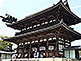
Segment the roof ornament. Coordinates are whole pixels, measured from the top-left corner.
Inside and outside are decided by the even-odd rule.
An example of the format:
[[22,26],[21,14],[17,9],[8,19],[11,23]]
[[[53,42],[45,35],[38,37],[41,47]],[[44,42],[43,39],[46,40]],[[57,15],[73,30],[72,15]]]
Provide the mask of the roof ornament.
[[3,18],[2,21],[8,23],[18,22],[17,21],[18,19],[14,17],[10,16],[12,15],[6,14],[6,18],[2,16],[0,17]]
[[66,0],[63,2],[67,9],[68,8],[70,11],[69,3],[68,5],[68,0]]
[[64,4],[67,4],[69,2],[66,0],[64,2]]
[[62,0],[59,1],[62,2]]

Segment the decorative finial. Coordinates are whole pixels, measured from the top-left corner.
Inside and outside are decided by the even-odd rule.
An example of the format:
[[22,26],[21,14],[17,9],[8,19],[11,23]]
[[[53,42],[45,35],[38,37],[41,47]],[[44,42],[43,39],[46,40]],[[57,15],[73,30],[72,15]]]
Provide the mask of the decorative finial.
[[69,1],[67,0],[65,0],[64,3]]
[[68,0],[66,0],[63,2],[67,9],[68,8],[70,11],[69,3],[68,5]]
[[59,1],[62,2],[62,0]]

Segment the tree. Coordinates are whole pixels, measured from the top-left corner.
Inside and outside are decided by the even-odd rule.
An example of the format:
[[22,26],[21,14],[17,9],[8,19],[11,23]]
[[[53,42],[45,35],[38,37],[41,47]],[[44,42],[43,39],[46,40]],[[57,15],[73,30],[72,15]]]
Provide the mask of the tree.
[[0,36],[0,50],[9,51],[13,50],[12,49],[12,44],[11,43],[7,41],[3,41],[3,39],[8,38],[8,36]]

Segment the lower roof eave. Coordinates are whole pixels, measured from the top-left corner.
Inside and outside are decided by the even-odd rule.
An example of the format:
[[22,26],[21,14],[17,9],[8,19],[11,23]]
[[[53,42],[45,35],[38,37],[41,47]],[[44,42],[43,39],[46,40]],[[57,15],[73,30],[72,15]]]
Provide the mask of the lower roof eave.
[[41,29],[27,33],[16,36],[5,39],[3,40],[8,41],[9,41],[17,44],[18,42],[14,39],[17,39],[31,34],[39,33],[40,31],[40,33],[43,32],[51,30],[56,28],[60,26],[62,26],[67,30],[73,33],[74,34],[75,34],[79,37],[75,37],[73,40],[73,41],[77,39],[81,39],[81,34],[80,34],[77,32],[71,29],[66,25],[63,23],[59,23],[57,24],[43,29]]

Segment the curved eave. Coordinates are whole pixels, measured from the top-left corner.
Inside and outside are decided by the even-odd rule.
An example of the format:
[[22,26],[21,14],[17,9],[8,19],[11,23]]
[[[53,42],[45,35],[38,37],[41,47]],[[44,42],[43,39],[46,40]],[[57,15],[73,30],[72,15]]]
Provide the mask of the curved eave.
[[7,39],[4,40],[7,41],[13,42],[17,44],[17,41],[15,39],[23,38],[25,36],[33,34],[40,33],[52,30],[61,26],[63,27],[70,32],[77,36],[78,37],[74,37],[71,41],[71,42],[75,40],[81,39],[81,34],[75,31],[70,28],[64,23],[59,23],[57,24],[52,26],[42,29],[34,31],[27,33],[23,34],[13,37],[11,37]]
[[24,22],[26,20],[33,18],[37,16],[39,16],[52,10],[56,8],[60,5],[61,2],[56,3],[58,4],[52,6],[52,7],[47,8],[41,11],[28,16],[26,18],[22,19],[17,22],[12,24],[12,25],[16,25],[16,24]]
[[[17,25],[21,24],[26,21],[28,21],[28,20],[37,16],[41,16],[41,15],[50,11],[54,9],[59,6],[61,2],[58,2],[57,4],[53,6],[48,8],[41,11],[28,16],[26,18],[22,19],[15,23],[10,24],[6,24],[7,26],[15,29],[20,30],[22,29],[17,26]],[[17,28],[15,28],[15,27],[16,27]]]
[[23,22],[28,21],[30,21],[28,20],[37,16],[41,16],[41,15],[50,11],[56,8],[61,5],[69,14],[76,18],[79,22],[77,23],[80,23],[81,21],[81,19],[73,13],[68,9],[67,9],[63,3],[64,2],[58,2],[57,4],[53,6],[43,10],[39,12],[32,15],[27,16],[26,18],[22,19],[15,23],[11,24],[7,24],[7,26],[18,30],[21,30],[22,27],[19,26],[18,28],[19,23],[21,26]]
[[[15,38],[17,39],[18,38],[28,35],[37,33],[47,31],[54,28],[56,28],[59,27],[61,25],[60,23],[53,26],[47,27],[47,28],[43,28],[44,29],[36,30],[36,31],[33,31],[28,33],[25,33],[25,34],[21,34],[22,35],[14,36],[14,37],[11,37],[6,39],[4,39],[4,41],[9,41],[17,44],[17,42],[12,39],[15,39]],[[13,41],[12,40],[13,40]]]
[[81,34],[67,26],[64,22],[62,25],[66,30],[67,30],[71,32],[77,36],[78,37],[74,37],[74,38],[71,42],[75,40],[77,40],[81,39]]
[[68,9],[67,9],[63,3],[60,3],[65,10],[74,17],[78,20],[80,20],[81,22],[81,19],[76,15]]
[[16,26],[11,25],[13,24],[7,24],[6,22],[6,26],[9,27],[10,27],[16,30],[17,29],[18,30],[22,30],[20,28],[16,28]]

